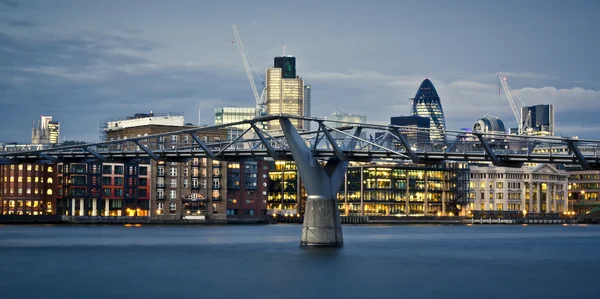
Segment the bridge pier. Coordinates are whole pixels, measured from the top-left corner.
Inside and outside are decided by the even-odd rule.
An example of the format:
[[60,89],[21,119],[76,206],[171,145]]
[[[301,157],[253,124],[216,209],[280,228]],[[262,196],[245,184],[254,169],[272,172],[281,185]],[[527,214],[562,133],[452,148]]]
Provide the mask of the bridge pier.
[[338,206],[337,194],[344,180],[344,176],[348,165],[348,161],[342,161],[336,156],[329,159],[325,166],[321,166],[297,131],[288,119],[283,118],[279,120],[284,134],[307,193],[307,200],[301,238],[301,247],[319,246],[327,247],[343,246],[343,237]]

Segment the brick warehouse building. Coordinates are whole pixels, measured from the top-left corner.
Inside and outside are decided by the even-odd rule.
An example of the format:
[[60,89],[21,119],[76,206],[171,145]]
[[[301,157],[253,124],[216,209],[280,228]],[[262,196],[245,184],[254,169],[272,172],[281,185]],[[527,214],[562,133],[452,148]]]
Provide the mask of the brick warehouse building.
[[[228,218],[241,219],[264,217],[266,206],[267,169],[265,169],[262,160],[246,159],[231,162],[215,160],[208,158],[194,158],[187,161],[150,161],[150,202],[149,215],[154,218],[224,220]],[[179,131],[196,127],[184,123],[183,116],[174,114],[157,115],[152,114],[139,114],[126,120],[108,123],[105,129],[107,141]],[[165,149],[196,144],[190,134],[175,134],[141,142],[151,149]],[[226,141],[229,135],[228,129],[217,129],[199,132],[195,135],[208,144],[212,143]],[[137,147],[134,143],[122,147]],[[231,183],[227,182],[231,177]]]
[[0,165],[0,215],[52,215],[56,214],[56,207],[58,191],[57,176],[56,166],[52,164],[43,165],[33,164],[20,164],[16,165]]

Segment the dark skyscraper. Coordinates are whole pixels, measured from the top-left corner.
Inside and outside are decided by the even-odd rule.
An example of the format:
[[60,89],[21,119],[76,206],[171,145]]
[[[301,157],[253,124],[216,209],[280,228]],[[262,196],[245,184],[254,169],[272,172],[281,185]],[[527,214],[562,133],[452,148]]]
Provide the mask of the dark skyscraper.
[[445,144],[446,140],[444,133],[438,130],[445,130],[446,128],[445,119],[440,99],[436,90],[429,78],[426,78],[421,84],[413,100],[411,115],[416,116],[428,117],[430,120],[430,128],[432,129],[430,133],[430,138],[433,143],[440,144]]
[[[430,127],[430,120],[428,117],[412,116],[400,116],[396,117],[391,117],[391,124],[393,125],[409,127],[429,129]],[[405,134],[410,144],[418,148],[420,144],[429,143],[430,135],[428,131],[421,131],[417,132],[413,131],[409,131]]]
[[278,57],[274,57],[274,67],[277,68],[281,68],[282,70],[282,78],[296,78],[296,61],[295,57],[291,56],[282,56]]
[[521,113],[524,124],[523,124],[527,129],[525,134],[531,135],[535,135],[554,136],[554,109],[553,105],[535,105],[533,106],[527,106],[521,108]]

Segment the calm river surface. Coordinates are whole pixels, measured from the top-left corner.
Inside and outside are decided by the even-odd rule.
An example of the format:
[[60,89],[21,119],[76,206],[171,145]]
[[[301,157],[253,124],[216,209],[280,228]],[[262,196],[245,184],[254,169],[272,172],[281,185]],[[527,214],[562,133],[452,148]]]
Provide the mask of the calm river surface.
[[301,225],[268,225],[264,226],[151,226],[135,227],[113,226],[0,226],[0,299],[37,298],[43,299],[66,298],[285,298],[531,298],[598,298],[600,270],[600,226],[502,226],[498,225],[464,226],[344,226],[345,247],[337,249],[300,249],[299,244]]

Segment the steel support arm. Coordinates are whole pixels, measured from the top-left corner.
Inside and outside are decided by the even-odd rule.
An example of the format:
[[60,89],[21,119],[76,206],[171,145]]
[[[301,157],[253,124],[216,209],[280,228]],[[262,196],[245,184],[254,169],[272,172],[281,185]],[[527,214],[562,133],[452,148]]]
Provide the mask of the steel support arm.
[[583,169],[591,169],[590,165],[578,148],[575,141],[571,140],[568,140],[567,142],[569,150],[573,152]]
[[90,149],[89,147],[83,147],[84,150],[89,153],[95,157],[100,160],[105,161],[107,160],[107,158]]
[[161,159],[154,153],[154,152],[150,150],[139,141],[141,140],[134,140],[134,143],[138,146],[145,152],[154,160],[157,161]]
[[348,158],[343,151],[338,145],[335,140],[330,133],[327,128],[323,123],[324,122],[319,122],[319,126],[323,132],[324,135],[331,145],[334,153],[338,158],[341,161],[346,161],[349,159]]
[[205,152],[208,157],[212,159],[215,159],[215,155],[208,147],[198,136],[193,133],[190,133],[191,136],[194,140]]
[[413,162],[418,164],[422,163],[422,161],[416,154],[412,149],[408,141],[405,136],[401,134],[398,128],[393,128],[392,127],[391,132],[395,137],[399,139],[403,146],[405,148],[408,155]]
[[519,162],[503,161],[498,158],[489,144],[485,139],[485,137],[480,133],[474,133],[472,134],[476,135],[483,147],[485,152],[490,159],[493,165],[495,166],[516,167],[521,167],[523,163]]
[[233,140],[229,143],[216,154],[216,156],[220,156],[223,152],[240,139],[251,129],[251,127],[247,129],[246,129],[243,133],[239,135]]
[[61,160],[56,158],[43,153],[39,153],[38,155],[42,158],[48,160],[52,161],[52,162],[56,163],[61,162],[59,161]]
[[278,160],[282,159],[282,156],[276,152],[269,142],[264,136],[259,128],[253,123],[251,123],[251,126],[265,147],[267,151],[267,152],[273,159]]

